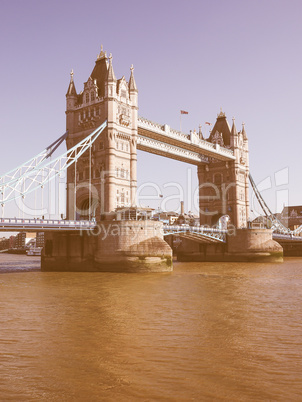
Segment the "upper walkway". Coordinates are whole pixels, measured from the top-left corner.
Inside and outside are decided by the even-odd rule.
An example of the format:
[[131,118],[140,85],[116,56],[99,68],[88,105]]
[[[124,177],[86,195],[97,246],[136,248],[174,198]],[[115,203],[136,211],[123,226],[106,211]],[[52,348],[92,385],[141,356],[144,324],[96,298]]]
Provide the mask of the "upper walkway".
[[186,134],[171,128],[167,125],[162,125],[148,120],[142,117],[138,117],[138,136],[137,149],[178,160],[192,164],[197,165],[201,163],[208,163],[208,158],[214,158],[218,160],[226,161],[235,160],[234,154],[232,150],[199,138],[198,134],[194,132]]

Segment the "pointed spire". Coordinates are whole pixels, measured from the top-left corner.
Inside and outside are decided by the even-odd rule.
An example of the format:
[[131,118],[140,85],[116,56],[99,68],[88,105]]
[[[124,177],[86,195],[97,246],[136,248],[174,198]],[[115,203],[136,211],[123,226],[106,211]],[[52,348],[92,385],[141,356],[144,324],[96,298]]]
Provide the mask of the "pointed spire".
[[248,139],[247,136],[245,129],[245,123],[242,123],[242,131],[243,139],[246,140]]
[[226,117],[225,113],[222,111],[222,106],[220,109],[220,113],[217,115],[217,119],[218,118]]
[[211,143],[214,136],[215,136],[216,132],[222,134],[223,140],[224,145],[226,146],[230,145],[231,129],[231,128],[226,118],[226,114],[222,111],[222,107],[220,111],[220,112],[217,116],[217,118],[213,128],[212,128],[209,139]]
[[101,43],[101,51],[97,56],[97,60],[101,60],[99,59],[105,58],[107,57],[106,52],[103,51],[103,46]]
[[115,82],[117,81],[115,76],[112,64],[112,55],[110,52],[109,59],[109,64],[107,74],[106,80],[111,82]]
[[67,91],[66,96],[77,96],[77,94],[74,83],[74,79],[73,78],[74,75],[73,68],[70,73],[70,81],[69,86]]
[[233,120],[232,118],[233,122],[231,131],[231,135],[233,136],[237,136],[238,134],[235,124],[235,119],[233,116]]
[[133,72],[134,70],[133,64],[132,64],[130,69],[131,71],[129,82],[129,91],[137,91],[136,81],[135,83],[135,81]]

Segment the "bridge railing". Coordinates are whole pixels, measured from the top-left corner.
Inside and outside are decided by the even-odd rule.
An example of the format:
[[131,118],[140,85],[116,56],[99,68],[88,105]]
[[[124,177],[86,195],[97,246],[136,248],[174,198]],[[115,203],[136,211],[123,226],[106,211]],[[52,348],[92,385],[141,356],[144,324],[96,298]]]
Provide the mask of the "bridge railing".
[[163,227],[164,235],[176,234],[191,234],[203,236],[225,242],[228,231],[227,229],[222,229],[214,227],[204,226],[200,226],[178,225],[164,225]]
[[274,232],[273,235],[273,239],[285,240],[289,240],[293,241],[302,242],[302,236],[298,235],[293,232],[286,234],[278,233]]
[[200,233],[206,232],[219,233],[226,233],[229,231],[226,229],[221,229],[216,227],[202,226],[179,225],[164,225],[164,230],[171,231],[186,231]]
[[96,223],[95,221],[81,220],[80,221],[74,220],[50,219],[44,219],[36,218],[32,219],[12,218],[0,218],[0,228],[9,226],[14,227],[14,226],[19,227],[25,226],[28,227],[32,226],[33,227],[52,227],[50,226],[57,227],[69,227],[81,228],[85,227],[91,228],[95,227]]
[[171,128],[167,125],[161,125],[158,123],[149,120],[143,117],[138,117],[138,123],[139,127],[152,131],[161,135],[164,135],[168,137],[173,138],[185,143],[194,145],[201,148],[206,149],[223,154],[230,157],[234,156],[233,150],[220,146],[219,144],[215,144],[207,141],[203,139],[197,138],[196,141],[192,141],[190,134],[185,134],[177,130]]
[[181,158],[189,160],[198,163],[202,162],[207,163],[209,158],[201,154],[185,149],[169,144],[160,142],[160,141],[149,138],[143,136],[139,136],[137,140],[137,144],[143,146],[156,150],[160,152],[163,151]]
[[189,143],[190,141],[190,136],[187,134],[185,134],[180,131],[173,129],[172,129],[167,125],[162,125],[158,123],[149,120],[143,117],[138,117],[138,122],[142,128],[143,127],[150,129],[151,127],[152,131],[154,131],[159,133],[160,134],[165,134],[170,136]]

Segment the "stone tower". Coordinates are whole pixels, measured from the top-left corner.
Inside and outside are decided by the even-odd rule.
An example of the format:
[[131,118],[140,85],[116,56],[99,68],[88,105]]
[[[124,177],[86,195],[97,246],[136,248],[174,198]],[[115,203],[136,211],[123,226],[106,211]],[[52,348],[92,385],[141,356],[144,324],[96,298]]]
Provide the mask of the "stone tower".
[[117,80],[113,69],[111,53],[108,59],[102,47],[92,72],[80,93],[76,91],[72,70],[70,82],[66,96],[66,127],[68,131],[67,144],[68,149],[91,133],[107,119],[107,127],[93,145],[91,153],[87,151],[79,160],[68,169],[67,176],[67,219],[86,219],[93,216],[98,220],[102,218],[104,214],[112,212],[116,207],[136,206],[136,197],[137,177],[136,173],[137,155],[136,145],[137,141],[137,128],[138,94],[132,66],[128,83],[124,76]]
[[244,123],[241,131],[237,132],[234,119],[231,129],[225,115],[222,111],[218,114],[216,122],[207,141],[215,144],[216,148],[220,146],[231,149],[234,152],[235,160],[231,162],[226,162],[210,159],[209,164],[198,166],[200,222],[203,225],[211,225],[216,224],[218,219],[224,215],[228,215],[232,224],[237,228],[246,228],[249,212],[249,174],[248,141],[244,125]]

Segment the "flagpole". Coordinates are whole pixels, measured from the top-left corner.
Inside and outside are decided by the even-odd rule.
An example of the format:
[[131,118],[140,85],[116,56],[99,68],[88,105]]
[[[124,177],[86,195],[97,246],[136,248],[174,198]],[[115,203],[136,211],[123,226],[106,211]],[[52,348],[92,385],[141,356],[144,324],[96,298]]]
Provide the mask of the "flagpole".
[[180,110],[180,132],[182,132],[181,118],[182,114]]

